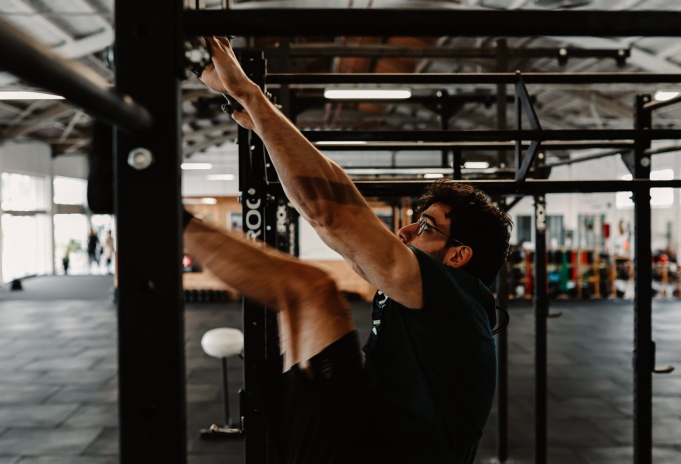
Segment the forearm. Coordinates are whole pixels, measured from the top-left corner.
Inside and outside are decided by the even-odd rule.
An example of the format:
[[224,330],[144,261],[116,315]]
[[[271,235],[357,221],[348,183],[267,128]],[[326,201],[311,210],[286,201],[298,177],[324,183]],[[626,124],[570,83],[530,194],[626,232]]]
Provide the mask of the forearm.
[[301,273],[301,264],[295,261],[289,256],[267,247],[261,242],[255,242],[246,238],[239,234],[220,230],[193,218],[186,228],[184,236],[185,247],[200,263],[211,271],[221,280],[234,288],[242,294],[267,306],[276,309],[282,309],[295,300],[296,284],[290,277]]
[[314,221],[322,221],[337,206],[350,205],[362,207],[368,207],[365,201],[343,169],[316,149],[302,134],[260,91],[251,90],[242,101],[255,126],[255,132],[259,135],[266,147],[289,199],[306,219]]

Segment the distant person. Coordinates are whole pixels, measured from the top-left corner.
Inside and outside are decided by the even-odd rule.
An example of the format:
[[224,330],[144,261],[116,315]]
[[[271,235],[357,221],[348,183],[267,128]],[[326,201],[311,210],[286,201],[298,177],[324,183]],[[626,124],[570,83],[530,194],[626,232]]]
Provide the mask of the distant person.
[[109,230],[104,240],[103,245],[103,253],[106,260],[106,266],[107,272],[111,273],[110,268],[114,252],[114,242],[111,230]]
[[88,262],[90,269],[92,265],[94,263],[100,264],[99,263],[98,249],[99,243],[99,239],[95,231],[91,227],[87,244]]

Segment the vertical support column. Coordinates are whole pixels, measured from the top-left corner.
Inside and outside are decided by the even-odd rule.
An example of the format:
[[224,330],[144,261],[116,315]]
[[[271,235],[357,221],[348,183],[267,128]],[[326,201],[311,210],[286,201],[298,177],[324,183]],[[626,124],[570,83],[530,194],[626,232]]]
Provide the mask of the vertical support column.
[[[507,84],[497,84],[497,99],[496,103],[497,107],[497,130],[507,130]],[[495,42],[496,50],[496,72],[503,73],[508,72],[509,63],[508,62],[508,45],[506,39],[499,39]],[[500,149],[497,154],[499,168],[504,168],[506,164],[506,151]]]
[[[504,330],[497,335],[498,379],[497,402],[498,419],[497,432],[497,459],[503,464],[508,458],[508,332]],[[497,84],[497,130],[507,130],[507,120],[506,116],[507,106],[506,98],[507,94],[506,84]],[[508,289],[507,280],[508,276],[507,263],[504,263],[498,276],[497,299],[499,306],[505,309],[508,307]],[[496,66],[498,72],[506,72],[508,65],[508,47],[506,39],[498,39],[495,44],[497,61]],[[497,155],[499,168],[505,167],[505,151],[500,150]],[[500,207],[506,207],[503,198]]]
[[[447,130],[449,126],[449,121],[451,114],[450,104],[448,100],[448,93],[445,89],[437,92],[437,96],[444,100],[438,105],[439,109],[439,114],[440,130]],[[441,152],[441,167],[448,168],[449,158],[449,150],[443,149]]]
[[535,241],[534,274],[535,343],[535,464],[546,464],[547,460],[547,329],[548,301],[547,262],[546,233],[546,204],[544,195],[536,195],[535,200]]
[[462,164],[462,153],[460,148],[455,148],[453,151],[453,180],[462,180],[462,170],[461,172]]
[[[522,104],[520,100],[520,95],[516,85],[514,100],[514,117],[515,129],[519,131],[522,129]],[[516,140],[515,143],[514,157],[516,177],[517,178],[521,169],[523,163],[522,152],[522,140]]]
[[[652,373],[654,369],[654,347],[652,339],[652,265],[650,188],[642,188],[633,192],[635,207],[635,251],[634,348],[633,362],[634,378],[634,461],[637,464],[652,464]],[[638,140],[635,145],[633,178],[638,179],[649,179],[651,160],[645,152],[650,146],[650,140]],[[651,112],[643,107],[650,99],[650,95],[639,95],[636,97],[635,130],[651,129]]]
[[[181,24],[183,0],[117,0],[115,4],[116,30],[116,91],[129,95],[148,109],[154,119],[154,127],[147,132],[133,135],[117,130],[115,142],[115,197],[118,245],[118,338],[120,462],[124,464],[157,462],[186,463],[186,418],[184,324],[181,269],[182,250],[180,168],[181,159],[180,126],[180,85],[184,72],[181,55],[183,35]],[[139,75],[141,69],[154,69],[153,86]]]
[[[258,388],[258,370],[266,361],[267,345],[266,309],[262,304],[243,298],[244,360],[244,389],[242,393],[242,413],[245,441],[245,459],[247,464],[265,464],[267,460],[267,441],[265,423]],[[267,202],[265,157],[263,143],[255,133],[240,127],[238,131],[238,140],[240,184],[242,195],[243,223],[244,231],[250,239],[266,240],[266,206]],[[265,63],[262,52],[244,52],[240,54],[241,66],[250,79],[264,89]]]

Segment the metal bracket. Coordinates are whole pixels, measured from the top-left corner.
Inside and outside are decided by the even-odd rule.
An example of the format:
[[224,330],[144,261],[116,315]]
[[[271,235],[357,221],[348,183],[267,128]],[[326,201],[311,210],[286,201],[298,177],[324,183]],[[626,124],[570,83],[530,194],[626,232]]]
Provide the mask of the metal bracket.
[[632,151],[628,151],[624,152],[621,153],[621,158],[623,162],[631,174],[634,175],[635,163],[635,155],[633,149]]
[[[668,365],[667,367],[663,368],[653,368],[653,373],[658,374],[668,374],[674,371],[675,367],[672,365]],[[651,365],[655,367],[656,350],[656,346],[655,342],[651,342],[652,347],[651,348],[651,353],[652,361]]]
[[[524,108],[526,114],[532,130],[541,131],[542,129],[535,111],[530,99],[527,89],[521,75],[520,71],[516,71],[517,80],[515,86],[515,120],[516,130],[521,130],[522,122],[522,112]],[[532,141],[523,159],[521,155],[522,140],[515,140],[515,149],[516,173],[515,180],[521,182],[525,180],[540,147],[541,142],[537,140]]]

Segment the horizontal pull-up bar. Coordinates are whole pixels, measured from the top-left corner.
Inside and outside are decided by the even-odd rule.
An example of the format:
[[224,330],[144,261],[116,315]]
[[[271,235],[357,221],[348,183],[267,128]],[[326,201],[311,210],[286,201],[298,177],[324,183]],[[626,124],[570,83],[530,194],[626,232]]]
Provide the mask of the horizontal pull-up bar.
[[[471,151],[495,150],[514,151],[516,142],[488,142],[484,143],[470,142],[405,142],[399,143],[377,142],[340,143],[328,142],[312,142],[320,151],[427,151],[448,150]],[[549,142],[542,143],[541,151],[561,150],[608,149],[630,150],[634,148],[634,143],[625,141],[621,142],[603,141]],[[525,148],[529,147],[529,143],[523,142],[521,146]],[[315,130],[312,134],[317,134],[320,132]],[[308,135],[307,131],[302,134]],[[620,153],[617,151],[612,154]]]
[[152,117],[146,109],[138,105],[128,97],[121,97],[111,90],[107,81],[80,64],[57,56],[52,51],[6,22],[0,21],[0,68],[28,81],[32,84],[64,97],[70,103],[85,110],[88,114],[130,131],[140,131],[150,128],[152,124]]
[[[271,54],[286,53],[290,58],[313,57],[373,57],[377,58],[396,57],[431,58],[447,58],[496,59],[498,55],[498,49],[493,47],[402,47],[383,45],[339,46],[333,43],[309,44],[292,44],[287,48],[282,47],[259,49],[264,51],[266,55]],[[626,48],[599,48],[591,49],[564,47],[533,47],[529,48],[510,48],[505,51],[506,55],[513,58],[555,58],[561,60],[565,60],[573,58],[610,58],[620,61],[626,60],[630,55],[630,50]],[[235,48],[235,51],[248,50],[250,48]]]
[[[515,84],[518,80],[517,74],[513,73],[368,73],[344,73],[334,74],[330,73],[300,74],[284,73],[282,74],[267,74],[266,79],[267,84],[298,84],[302,85],[325,84],[474,84]],[[681,74],[671,74],[636,72],[613,72],[593,73],[586,72],[582,73],[522,73],[522,79],[527,84],[611,84],[634,83],[681,83]]]
[[[653,180],[636,179],[627,181],[618,180],[568,181],[538,180],[527,180],[520,182],[513,180],[467,180],[453,181],[471,185],[489,194],[502,195],[529,195],[559,193],[600,193],[643,190],[653,188],[681,188],[681,180]],[[433,184],[433,180],[414,180],[410,181],[355,181],[355,185],[365,197],[392,197],[419,196],[428,185]],[[270,183],[267,188],[269,193],[274,195],[283,194],[283,190],[280,183]]]
[[[622,154],[623,150],[613,150],[611,151],[603,152],[556,162],[543,165],[541,168],[549,168],[558,166],[574,164],[580,162],[588,161],[615,155]],[[681,144],[672,145],[652,148],[645,151],[645,155],[654,155],[678,151],[681,151]],[[628,147],[629,151],[634,148],[633,144]],[[542,144],[542,149],[544,149],[546,144]]]
[[479,131],[452,130],[432,131],[381,131],[365,132],[343,131],[303,131],[303,135],[312,142],[329,141],[357,142],[368,141],[413,142],[413,141],[432,142],[477,141],[575,141],[592,140],[596,141],[613,140],[629,141],[634,140],[646,140],[681,139],[681,130],[665,129],[643,130],[614,130],[610,129],[600,130],[501,130]]
[[620,37],[624,36],[681,37],[681,11],[618,11],[584,10],[576,11],[514,10],[495,11],[450,9],[286,9],[240,8],[228,10],[189,10],[184,13],[185,30],[188,36],[208,35],[281,36],[463,36],[473,37],[486,36],[505,36],[524,37],[541,35],[552,36],[599,36]]

